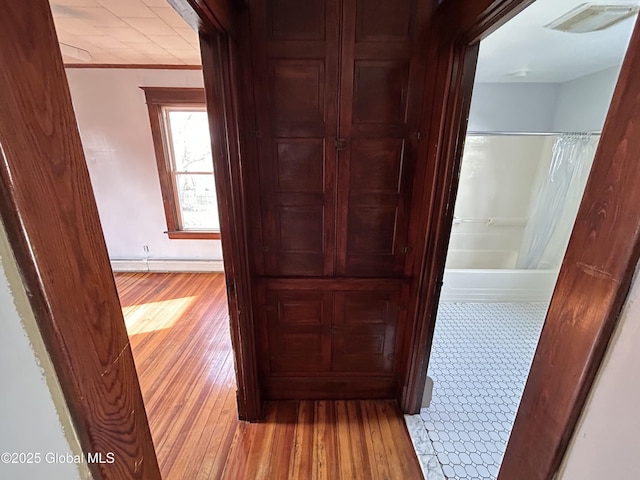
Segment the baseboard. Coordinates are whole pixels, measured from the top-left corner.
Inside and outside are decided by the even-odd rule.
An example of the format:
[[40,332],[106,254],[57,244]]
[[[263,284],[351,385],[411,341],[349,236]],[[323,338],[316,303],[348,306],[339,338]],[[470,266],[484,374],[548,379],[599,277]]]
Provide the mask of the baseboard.
[[502,270],[480,269],[453,269],[445,271],[441,296],[441,301],[446,302],[548,302],[552,296],[558,272],[550,270],[516,270],[506,269]]
[[392,399],[397,397],[398,389],[394,377],[338,377],[274,377],[264,376],[263,381],[263,394],[265,399],[274,400],[305,400],[316,399],[339,400],[362,399]]
[[110,261],[113,272],[224,272],[223,260],[182,260],[160,259],[133,259],[129,260],[123,259],[114,259]]

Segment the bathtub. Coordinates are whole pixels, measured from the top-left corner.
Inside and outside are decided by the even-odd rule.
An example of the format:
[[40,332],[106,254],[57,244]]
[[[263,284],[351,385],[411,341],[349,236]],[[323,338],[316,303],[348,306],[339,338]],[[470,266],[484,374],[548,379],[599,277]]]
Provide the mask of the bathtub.
[[440,300],[444,302],[549,302],[553,293],[559,270],[528,270],[506,269],[445,269]]

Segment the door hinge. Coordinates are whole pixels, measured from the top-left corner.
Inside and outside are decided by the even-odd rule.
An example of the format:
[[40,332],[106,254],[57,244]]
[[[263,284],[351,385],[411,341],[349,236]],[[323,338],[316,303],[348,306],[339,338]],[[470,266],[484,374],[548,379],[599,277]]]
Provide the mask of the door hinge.
[[334,141],[334,146],[336,150],[340,151],[346,149],[347,145],[347,140],[343,138],[336,138]]
[[411,247],[407,246],[405,246],[399,251],[403,254],[409,254],[407,253],[411,252]]
[[235,284],[233,280],[228,280],[227,283],[226,287],[227,293],[227,297],[230,297],[234,295],[236,290],[235,289]]

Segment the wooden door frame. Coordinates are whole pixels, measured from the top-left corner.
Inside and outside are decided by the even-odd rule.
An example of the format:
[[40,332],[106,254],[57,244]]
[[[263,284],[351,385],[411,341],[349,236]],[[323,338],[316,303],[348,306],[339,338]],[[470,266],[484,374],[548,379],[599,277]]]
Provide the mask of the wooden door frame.
[[213,146],[213,157],[221,230],[221,236],[229,310],[231,337],[234,354],[239,419],[256,422],[262,415],[261,389],[258,380],[257,362],[252,303],[253,286],[250,265],[251,254],[247,237],[246,200],[244,193],[244,180],[245,172],[242,150],[246,142],[240,141],[242,131],[236,86],[239,78],[235,56],[236,47],[232,38],[225,34],[201,32],[200,39],[208,114]]
[[[84,452],[119,452],[116,464],[90,465],[95,479],[160,478],[140,391],[74,115],[48,2],[37,0],[28,4],[9,2],[0,23],[11,44],[2,50],[0,129],[3,157],[0,163],[0,213],[40,327],[68,403]],[[640,168],[635,160],[640,154],[638,92],[633,87],[629,62],[640,69],[640,40],[637,30],[621,75],[594,164],[594,171],[588,184],[509,445],[499,478],[547,479],[557,470],[625,299],[640,250],[640,194],[635,186],[640,183]],[[422,223],[411,227],[416,247],[414,297],[420,300],[409,306],[418,326],[413,334],[402,404],[405,411],[416,411],[422,395],[456,192],[457,177],[468,113],[478,40],[533,0],[445,0],[437,10],[428,54],[437,73],[429,76],[423,120],[430,127],[418,155],[429,160],[416,173],[433,181],[418,199],[425,213]],[[245,419],[260,417],[260,392],[257,380],[250,308],[251,284],[242,183],[243,142],[239,126],[243,121],[237,108],[238,69],[234,68],[233,11],[224,0],[171,0],[184,6],[183,12],[200,31],[208,67],[222,65],[222,70],[206,79],[212,131],[225,141],[214,146],[218,187],[233,192],[223,202],[223,235],[239,243],[226,242],[225,265],[237,295],[233,303],[240,311],[232,321],[237,370],[245,372],[244,387],[239,386],[239,404],[246,401]],[[559,339],[576,343],[571,349],[558,349]],[[567,364],[561,356],[569,351],[572,361]],[[584,321],[577,328],[576,317]]]
[[[640,68],[640,23],[637,23],[618,82],[576,222],[560,273],[499,475],[499,480],[524,479],[544,480],[552,478],[559,468],[625,301],[640,254],[640,197],[640,168],[637,161],[640,154],[640,88],[634,86],[632,73]],[[413,310],[418,320],[412,344],[410,368],[407,374],[407,387],[401,403],[405,411],[418,412],[424,386],[451,228],[477,58],[479,40],[534,2],[530,0],[446,0],[436,12],[431,57],[439,76],[431,81],[431,107],[425,109],[431,126],[429,139],[422,158],[432,159],[420,173],[432,179],[431,190],[425,192],[419,203],[427,214],[415,233],[423,255],[416,259],[417,300]]]
[[112,452],[115,463],[88,463],[94,479],[160,479],[160,474],[120,303],[118,297],[78,129],[48,0],[34,0],[29,2],[4,2],[0,28],[4,36],[0,46],[0,153],[0,214],[39,328],[50,356],[72,417],[74,428],[84,453],[100,454],[104,460]]
[[[4,225],[44,341],[64,394],[84,454],[115,454],[115,463],[88,464],[94,479],[160,479],[160,473],[136,371],[77,125],[48,0],[35,0],[29,3],[11,2],[4,9],[0,25],[8,41],[0,45],[0,58],[4,67],[0,73],[0,187],[0,217]],[[250,304],[251,288],[248,261],[242,185],[242,155],[235,83],[238,72],[233,63],[234,47],[229,34],[232,8],[222,8],[222,21],[199,0],[192,0],[197,9],[186,3],[182,11],[202,33],[203,61],[210,73],[205,79],[210,126],[215,141],[212,148],[220,203],[221,225],[238,387],[239,417],[253,421],[261,416],[261,402],[255,367]],[[213,3],[216,8],[232,4],[223,0]]]

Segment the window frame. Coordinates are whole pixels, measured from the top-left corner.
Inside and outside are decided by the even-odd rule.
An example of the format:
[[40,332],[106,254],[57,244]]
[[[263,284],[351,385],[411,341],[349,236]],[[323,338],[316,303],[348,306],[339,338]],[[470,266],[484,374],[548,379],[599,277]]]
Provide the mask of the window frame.
[[171,143],[168,130],[168,125],[165,120],[165,108],[177,108],[181,107],[192,108],[197,107],[206,109],[205,93],[204,88],[157,87],[140,87],[144,92],[148,110],[155,155],[162,196],[167,228],[166,233],[170,239],[220,239],[220,230],[185,230],[180,228],[180,221],[181,217],[178,196],[173,179],[174,173],[172,167],[172,156],[169,150]]

